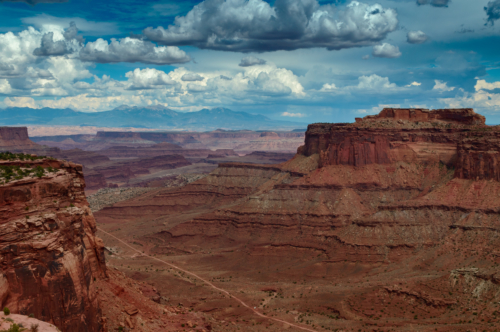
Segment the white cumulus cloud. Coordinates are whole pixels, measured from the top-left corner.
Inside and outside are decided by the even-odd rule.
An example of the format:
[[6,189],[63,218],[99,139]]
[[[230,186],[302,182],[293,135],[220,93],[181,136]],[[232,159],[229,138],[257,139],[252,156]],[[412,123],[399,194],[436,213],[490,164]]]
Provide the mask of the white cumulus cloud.
[[420,31],[409,31],[407,34],[407,42],[413,44],[420,44],[425,42],[428,40],[428,36],[423,32],[419,30]]
[[454,87],[449,87],[447,84],[447,82],[444,82],[439,80],[435,80],[435,84],[433,88],[433,90],[436,90],[442,92],[447,92],[452,91],[456,88]]
[[372,54],[374,57],[391,58],[397,58],[401,56],[402,54],[400,51],[398,46],[395,46],[387,43],[383,43],[383,44],[373,46],[373,50]]
[[176,64],[189,62],[191,59],[184,51],[175,46],[159,47],[150,42],[127,37],[119,40],[112,38],[110,43],[100,38],[93,42],[89,42],[81,49],[80,54],[81,60],[102,63],[131,62],[139,62],[151,64]]
[[171,79],[171,77],[163,71],[152,68],[148,68],[142,69],[136,68],[134,71],[128,72],[124,75],[128,78],[128,82],[132,84],[129,87],[129,89],[137,90],[146,89],[152,89],[168,85],[174,85],[175,81]]

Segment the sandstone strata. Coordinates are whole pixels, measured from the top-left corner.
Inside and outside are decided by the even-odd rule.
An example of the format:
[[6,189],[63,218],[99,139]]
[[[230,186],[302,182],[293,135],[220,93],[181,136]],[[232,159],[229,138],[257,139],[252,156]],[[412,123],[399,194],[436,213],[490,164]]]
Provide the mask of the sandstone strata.
[[100,321],[101,311],[93,285],[97,278],[103,278],[106,273],[102,241],[95,236],[96,224],[85,197],[84,190],[85,185],[81,165],[49,159],[30,161],[1,161],[0,166],[20,166],[24,168],[39,167],[46,169],[54,168],[53,172],[47,171],[39,178],[31,175],[10,181],[0,187],[0,217],[1,277],[0,298],[2,307],[7,306],[12,312],[26,315],[33,314],[38,319],[52,323],[64,331],[102,331],[102,325]]
[[[272,280],[293,295],[285,303],[278,295],[266,300],[258,298],[261,308],[274,313],[287,305],[294,309],[296,321],[319,326],[359,330],[380,328],[402,330],[413,328],[420,330],[463,331],[499,328],[500,323],[496,316],[500,290],[495,270],[500,261],[498,232],[500,185],[498,181],[499,128],[484,125],[484,118],[470,110],[439,110],[435,111],[390,109],[352,124],[313,124],[308,127],[305,142],[293,159],[278,165],[222,164],[207,177],[179,189],[161,189],[108,207],[97,213],[98,219],[110,226],[130,227],[144,243],[151,243],[151,252],[158,254],[176,252],[194,254],[195,250],[219,251],[219,260],[213,259],[211,269],[232,269],[220,256],[236,266],[227,274],[236,274],[239,268],[257,272],[248,272],[238,285],[245,288],[252,281],[262,289],[262,282]],[[161,231],[150,231],[134,226],[137,221],[158,220],[162,211],[170,211]],[[207,269],[205,260],[199,265]]]

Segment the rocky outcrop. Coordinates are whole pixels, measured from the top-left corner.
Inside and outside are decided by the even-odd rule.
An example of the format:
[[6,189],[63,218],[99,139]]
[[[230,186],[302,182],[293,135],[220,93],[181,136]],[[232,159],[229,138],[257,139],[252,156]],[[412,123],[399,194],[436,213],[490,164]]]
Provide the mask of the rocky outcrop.
[[[0,161],[0,167],[14,167],[19,176],[0,186],[0,227],[1,305],[9,308],[12,312],[26,315],[33,314],[38,319],[52,323],[63,331],[74,332],[101,331],[101,309],[98,303],[94,286],[96,280],[105,277],[106,273],[102,241],[95,236],[96,224],[85,197],[84,190],[85,184],[81,165],[50,159],[39,159],[32,161]],[[33,166],[38,170],[36,174],[28,172]]]
[[23,332],[22,327],[29,328],[29,330],[23,330],[26,331],[49,332],[61,332],[58,328],[49,323],[38,320],[39,319],[29,317],[25,315],[12,314],[6,315],[2,312],[0,312],[0,329],[3,331],[7,331],[11,328],[15,328],[14,325],[15,324],[20,327]]
[[492,179],[498,181],[500,180],[500,133],[488,132],[481,134],[474,136],[469,135],[458,143],[457,150],[457,159],[455,176],[461,179],[468,179],[485,180]]
[[500,132],[497,128],[484,125],[485,119],[482,115],[476,114],[472,109],[442,110],[384,109],[379,115],[365,117],[352,124],[311,124],[306,134],[305,145],[298,149],[298,153],[307,156],[319,154],[319,167],[334,165],[361,166],[373,164],[389,165],[399,161],[410,162],[440,162],[456,169],[456,176],[465,179],[498,179],[496,155],[498,148],[497,142],[500,136]]
[[485,125],[485,117],[474,112],[473,109],[439,109],[430,111],[425,109],[411,109],[389,108],[385,108],[377,115],[367,116],[362,119],[357,119],[357,122],[387,119],[420,122],[426,122],[439,121],[448,123],[470,125]]
[[27,127],[0,127],[0,147],[10,147],[14,148],[23,147],[29,147],[37,145],[29,139],[28,134]]

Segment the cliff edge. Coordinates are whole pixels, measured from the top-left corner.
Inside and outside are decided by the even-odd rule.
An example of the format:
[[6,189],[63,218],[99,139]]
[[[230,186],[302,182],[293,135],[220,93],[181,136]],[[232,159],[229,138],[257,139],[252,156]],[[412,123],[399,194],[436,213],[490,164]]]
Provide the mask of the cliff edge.
[[47,158],[40,159],[31,155],[15,154],[0,154],[0,261],[1,265],[0,282],[0,306],[9,308],[12,312],[26,315],[33,314],[36,318],[58,326],[62,331],[81,332],[97,332],[102,330],[101,318],[101,309],[98,303],[94,283],[99,278],[105,277],[106,273],[102,241],[95,236],[96,224],[85,197],[84,190],[85,185],[81,165]]

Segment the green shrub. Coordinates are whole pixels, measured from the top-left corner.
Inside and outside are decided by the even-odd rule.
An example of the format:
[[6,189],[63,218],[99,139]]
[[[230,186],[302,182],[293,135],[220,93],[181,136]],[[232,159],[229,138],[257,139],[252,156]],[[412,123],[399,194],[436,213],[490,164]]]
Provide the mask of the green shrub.
[[34,314],[32,313],[30,313],[28,317],[33,318],[34,318]]
[[6,307],[4,307],[3,311],[6,316],[10,314],[10,310]]
[[32,324],[30,328],[30,332],[38,332],[39,329],[39,325],[37,324]]
[[18,325],[14,323],[10,327],[6,332],[21,332],[22,330],[21,331],[21,326]]

